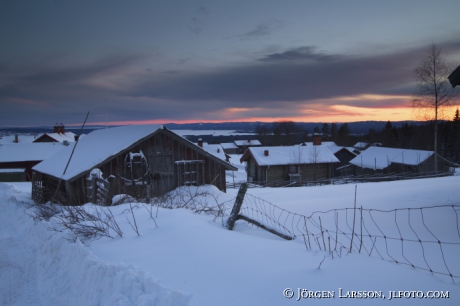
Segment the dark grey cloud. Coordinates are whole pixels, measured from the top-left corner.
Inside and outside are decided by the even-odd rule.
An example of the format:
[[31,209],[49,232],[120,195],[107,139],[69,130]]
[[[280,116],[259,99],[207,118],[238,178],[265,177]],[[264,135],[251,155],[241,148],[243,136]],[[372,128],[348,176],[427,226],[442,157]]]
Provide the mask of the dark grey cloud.
[[46,62],[37,67],[14,68],[4,64],[8,68],[4,69],[4,73],[13,75],[6,80],[0,83],[0,98],[23,96],[29,93],[35,98],[52,96],[58,93],[66,93],[85,92],[102,89],[89,84],[88,81],[93,79],[102,78],[118,72],[144,59],[146,56],[136,55],[115,55],[109,56],[94,62],[78,65],[75,64],[62,67],[54,67],[53,62]]
[[366,93],[381,94],[411,94],[413,77],[413,71],[422,55],[422,49],[415,49],[405,50],[398,53],[362,57],[345,55],[329,55],[322,53],[315,53],[311,47],[305,47],[286,51],[276,56],[270,54],[245,66],[221,68],[211,72],[199,72],[191,74],[181,74],[176,77],[166,78],[151,77],[139,78],[138,82],[127,95],[187,101],[217,101],[224,105],[244,105],[248,103],[262,107],[270,103],[279,103],[285,101],[304,101],[362,94]]
[[202,26],[203,22],[197,18],[195,17],[194,16],[191,20],[191,26],[188,27],[188,29],[192,32],[196,34],[200,34],[202,31]]
[[[340,54],[328,54],[315,47],[303,46],[276,53],[268,53],[257,58],[245,65],[230,66],[200,71],[149,69],[152,59],[142,55],[113,55],[88,64],[60,66],[47,62],[31,67],[16,68],[0,60],[0,123],[9,124],[21,119],[26,124],[52,124],[57,121],[70,123],[82,121],[87,111],[91,111],[89,122],[105,121],[105,98],[109,121],[121,121],[162,119],[166,121],[224,119],[224,110],[230,108],[248,109],[243,116],[280,118],[299,115],[299,111],[323,100],[324,110],[335,103],[369,108],[397,106],[395,100],[373,100],[359,99],[347,101],[339,98],[346,96],[356,96],[364,94],[387,95],[409,95],[413,94],[414,70],[429,46],[403,50],[389,54],[377,54],[364,56]],[[460,42],[452,42],[441,46],[453,54],[460,54]]]
[[30,66],[15,67],[5,63],[0,63],[3,68],[0,75],[0,121],[4,124],[18,122],[25,124],[45,124],[50,121],[57,120],[69,122],[80,120],[78,114],[84,114],[89,110],[104,109],[104,98],[113,98],[117,94],[116,83],[110,89],[97,82],[101,80],[111,84],[107,78],[114,74],[123,74],[125,69],[147,58],[141,55],[112,55],[90,63],[57,66],[53,61],[44,62]]
[[187,29],[196,34],[200,34],[202,32],[202,28],[204,24],[204,22],[203,17],[207,15],[208,15],[209,11],[206,7],[202,6],[199,6],[196,10],[196,14],[200,17],[192,17],[190,21],[191,25]]
[[275,31],[279,29],[284,26],[284,22],[273,18],[254,26],[256,27],[243,34],[237,35],[236,37],[240,39],[250,39],[270,35]]
[[304,61],[306,60],[330,62],[342,59],[344,57],[340,55],[332,55],[321,52],[317,52],[318,48],[314,46],[304,46],[300,47],[285,51],[286,52],[269,54],[259,60],[259,61],[266,62],[289,61]]

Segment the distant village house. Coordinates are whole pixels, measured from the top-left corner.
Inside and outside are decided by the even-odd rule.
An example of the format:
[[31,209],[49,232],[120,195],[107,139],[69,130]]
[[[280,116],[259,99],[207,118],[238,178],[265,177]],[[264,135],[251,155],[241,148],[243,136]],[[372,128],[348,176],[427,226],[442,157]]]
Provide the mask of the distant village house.
[[248,138],[247,140],[235,140],[234,143],[238,148],[238,152],[239,154],[243,154],[249,147],[256,147],[261,146],[261,144],[259,140],[253,139]]
[[54,129],[53,133],[44,133],[44,134],[37,137],[33,142],[59,142],[64,144],[67,145],[67,144],[75,142],[78,136],[72,132],[66,132],[65,129],[64,125],[61,123],[60,125],[56,124],[54,127]]
[[[413,173],[434,172],[434,161],[435,155],[433,151],[405,149],[381,147],[376,147],[372,146],[367,149],[350,161],[350,165],[341,168],[340,170],[343,175],[355,175],[379,173],[402,173],[406,172]],[[451,167],[455,166],[454,164],[438,155],[438,172],[449,172]]]
[[335,164],[340,162],[326,146],[314,145],[315,146],[300,145],[294,146],[270,147],[249,147],[240,160],[241,163],[246,162],[247,175],[248,182],[258,182],[268,186],[276,186],[277,182],[287,181],[298,182],[302,180],[318,180],[331,178],[334,163]]

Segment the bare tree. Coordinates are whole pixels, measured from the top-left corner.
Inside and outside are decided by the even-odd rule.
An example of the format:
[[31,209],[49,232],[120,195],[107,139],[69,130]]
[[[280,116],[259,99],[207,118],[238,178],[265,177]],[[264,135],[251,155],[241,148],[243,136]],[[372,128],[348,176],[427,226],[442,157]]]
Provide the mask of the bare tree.
[[317,147],[319,146],[313,146],[310,153],[310,161],[313,165],[313,178],[316,184],[317,175],[318,161],[319,161],[320,149]]
[[437,160],[437,143],[438,119],[441,109],[451,105],[458,94],[458,91],[452,89],[448,79],[449,74],[452,70],[446,63],[445,59],[442,55],[441,50],[436,44],[432,44],[426,56],[415,70],[415,74],[417,82],[417,89],[413,96],[413,107],[419,110],[426,111],[430,111],[434,124],[434,169],[436,173],[438,169]]
[[300,145],[296,145],[291,149],[289,153],[290,157],[290,162],[291,164],[296,166],[297,173],[300,177],[301,175],[301,167],[305,162],[304,150],[305,146]]
[[293,145],[295,142],[297,133],[301,132],[296,122],[289,120],[287,120],[283,119],[285,120],[280,120],[273,123],[272,126],[273,133],[275,136],[275,141],[277,145]]

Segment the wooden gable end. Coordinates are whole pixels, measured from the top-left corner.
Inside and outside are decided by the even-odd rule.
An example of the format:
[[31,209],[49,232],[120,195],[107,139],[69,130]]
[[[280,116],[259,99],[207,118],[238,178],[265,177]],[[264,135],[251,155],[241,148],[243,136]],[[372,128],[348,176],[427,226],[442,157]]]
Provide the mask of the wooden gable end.
[[[212,155],[185,139],[166,129],[158,130],[98,164],[91,169],[86,169],[60,185],[60,197],[63,202],[65,191],[67,203],[83,204],[91,201],[91,182],[88,178],[92,169],[96,168],[101,170],[104,179],[110,181],[115,188],[112,192],[116,194],[126,193],[137,198],[146,193],[148,188],[149,196],[159,196],[180,186],[212,184],[222,191],[226,192],[226,184],[225,169],[236,170],[233,166]],[[42,174],[39,179],[44,180],[49,187],[57,189],[58,179],[48,175]],[[48,196],[54,193],[50,192]]]
[[47,134],[44,134],[42,135],[33,141],[34,142],[57,142],[59,141],[53,138]]

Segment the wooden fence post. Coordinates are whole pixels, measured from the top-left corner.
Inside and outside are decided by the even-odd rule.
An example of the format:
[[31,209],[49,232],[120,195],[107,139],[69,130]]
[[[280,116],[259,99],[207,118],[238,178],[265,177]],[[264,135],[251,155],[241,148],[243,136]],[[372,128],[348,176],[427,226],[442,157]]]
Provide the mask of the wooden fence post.
[[350,244],[350,248],[349,253],[351,253],[352,252],[353,240],[355,233],[355,227],[356,211],[356,197],[357,189],[357,185],[355,185],[355,192],[354,209],[353,224],[352,235]]
[[239,189],[238,195],[237,196],[235,200],[235,203],[233,207],[230,215],[227,221],[227,228],[232,231],[236,221],[237,221],[239,212],[243,203],[244,197],[248,187],[247,183],[242,183]]

